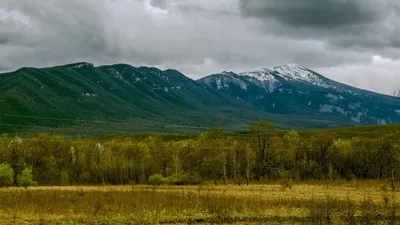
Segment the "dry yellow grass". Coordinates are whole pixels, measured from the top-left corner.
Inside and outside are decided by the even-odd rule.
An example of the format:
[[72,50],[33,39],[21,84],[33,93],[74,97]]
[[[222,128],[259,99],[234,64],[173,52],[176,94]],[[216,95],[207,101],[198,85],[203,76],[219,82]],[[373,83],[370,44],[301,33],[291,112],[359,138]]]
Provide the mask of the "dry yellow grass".
[[[385,185],[389,190],[389,183],[384,181],[375,181],[369,180],[367,181],[353,181],[319,182],[295,184],[291,189],[285,188],[278,184],[242,185],[225,185],[177,186],[155,186],[144,185],[104,186],[48,186],[42,187],[16,188],[18,187],[0,189],[0,192],[6,192],[22,190],[41,191],[84,191],[119,192],[134,191],[138,192],[143,191],[168,192],[176,193],[174,192],[194,192],[202,194],[225,195],[239,197],[257,196],[261,199],[267,199],[271,200],[276,199],[322,199],[330,196],[339,200],[345,200],[349,198],[357,202],[360,202],[368,198],[375,202],[382,201],[382,190]],[[396,198],[400,198],[400,192],[395,193]]]
[[[309,214],[310,208],[315,203],[323,205],[332,199],[336,211],[346,210],[346,202],[350,201],[359,207],[366,203],[375,205],[381,215],[386,215],[383,197],[388,196],[393,197],[390,191],[383,191],[388,182],[380,181],[336,181],[332,182],[310,182],[295,184],[291,189],[285,188],[278,184],[265,184],[245,186],[232,185],[224,186],[205,185],[197,186],[81,186],[55,187],[0,188],[0,224],[20,223],[25,224],[85,224],[89,223],[100,224],[151,224],[161,222],[165,224],[221,222],[239,222],[243,224],[260,221],[267,221],[271,224],[296,223],[304,223]],[[400,199],[400,192],[394,192],[395,200]],[[364,215],[360,207],[355,214]]]

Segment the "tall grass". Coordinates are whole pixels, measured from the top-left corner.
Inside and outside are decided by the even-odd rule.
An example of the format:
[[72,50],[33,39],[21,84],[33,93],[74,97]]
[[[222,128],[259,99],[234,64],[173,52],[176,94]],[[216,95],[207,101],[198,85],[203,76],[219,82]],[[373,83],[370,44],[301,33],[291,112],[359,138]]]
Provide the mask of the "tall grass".
[[[230,186],[224,187],[200,186],[138,186],[104,187],[77,187],[5,189],[0,190],[0,224],[185,224],[208,223],[220,224],[229,223],[261,223],[292,224],[296,223],[307,224],[374,224],[378,223],[396,224],[399,219],[396,209],[399,205],[392,201],[392,192],[383,192],[378,187],[367,193],[363,199],[353,198],[362,188],[341,189],[335,185],[329,188],[313,185],[297,185],[290,189],[283,189],[278,185],[251,185],[247,187]],[[316,190],[322,190],[320,194]],[[298,195],[304,192],[304,196]]]

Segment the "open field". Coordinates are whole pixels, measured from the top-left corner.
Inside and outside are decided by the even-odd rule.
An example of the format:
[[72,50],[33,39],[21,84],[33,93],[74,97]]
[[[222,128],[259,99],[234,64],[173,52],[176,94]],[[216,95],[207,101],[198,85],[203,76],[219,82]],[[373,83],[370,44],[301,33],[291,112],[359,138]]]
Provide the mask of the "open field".
[[226,223],[245,224],[391,224],[397,223],[400,192],[392,192],[389,183],[384,181],[336,181],[328,182],[318,181],[294,184],[292,188],[286,188],[278,183],[270,184],[243,186],[234,185],[166,186],[87,186],[8,188],[0,189],[0,218],[1,224],[197,224],[222,224]]

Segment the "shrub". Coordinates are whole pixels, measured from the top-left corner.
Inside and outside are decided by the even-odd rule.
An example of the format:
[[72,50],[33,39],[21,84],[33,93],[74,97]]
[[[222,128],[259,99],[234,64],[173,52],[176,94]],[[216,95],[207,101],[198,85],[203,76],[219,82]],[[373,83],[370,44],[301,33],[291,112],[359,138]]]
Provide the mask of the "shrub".
[[183,175],[172,176],[168,177],[169,183],[173,185],[193,185],[200,184],[200,181],[196,175],[187,174],[183,174]]
[[348,198],[343,206],[344,206],[341,211],[342,211],[343,222],[347,223],[345,224],[353,225],[357,224],[356,217],[357,210],[357,206],[354,200],[352,200],[349,198]]
[[82,173],[79,178],[79,183],[84,184],[89,184],[91,180],[92,177],[90,172],[88,171],[86,171]]
[[378,213],[378,206],[376,203],[375,204],[371,198],[367,198],[369,199],[364,199],[362,203],[361,204],[361,216],[365,224],[374,224],[374,221],[376,221]]
[[162,184],[166,184],[168,183],[168,179],[163,177],[162,175],[156,174],[151,176],[150,176],[148,180],[148,183],[152,185],[158,185],[158,186]]
[[60,185],[65,186],[69,185],[69,175],[67,171],[63,170],[60,175]]
[[282,187],[282,188],[286,189],[287,188],[292,189],[293,185],[292,173],[289,171],[284,171],[280,173],[280,183]]
[[346,170],[344,175],[345,179],[349,181],[357,179],[356,178],[356,177],[352,171],[350,170]]
[[22,186],[26,187],[31,186],[36,186],[37,184],[37,182],[33,180],[33,178],[32,169],[26,168],[25,168],[20,175],[17,176],[17,182],[18,186]]
[[0,164],[0,187],[8,186],[12,186],[14,183],[14,172],[12,168],[7,164]]
[[312,200],[311,204],[309,206],[308,204],[310,222],[313,224],[337,224],[339,219],[337,214],[338,212],[338,204],[337,200],[329,196],[326,196],[326,200]]

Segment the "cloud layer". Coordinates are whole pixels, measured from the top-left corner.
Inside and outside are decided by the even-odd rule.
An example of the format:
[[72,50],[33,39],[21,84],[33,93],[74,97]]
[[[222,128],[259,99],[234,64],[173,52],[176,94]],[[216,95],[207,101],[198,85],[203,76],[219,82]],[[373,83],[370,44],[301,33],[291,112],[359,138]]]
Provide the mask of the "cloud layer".
[[[82,61],[89,61],[98,64],[106,64],[123,62],[135,65],[146,65],[177,69],[194,78],[225,70],[242,71],[294,62],[323,73],[331,78],[357,86],[387,93],[400,87],[399,61],[400,53],[400,28],[399,3],[395,0],[265,0],[76,0],[3,0],[0,4],[0,71],[11,70],[24,66],[47,66]],[[365,81],[374,80],[373,85]]]

